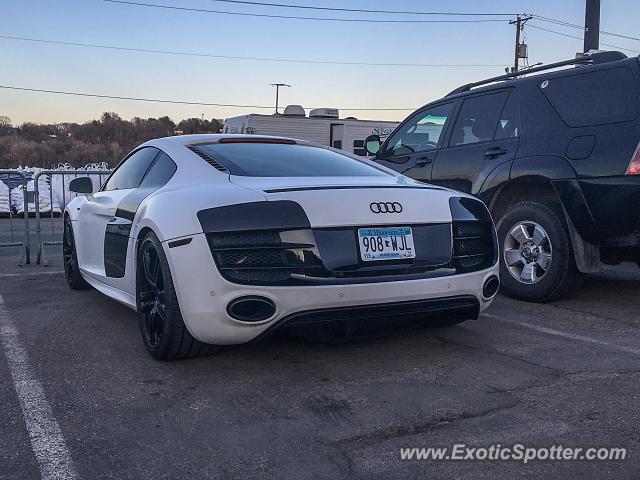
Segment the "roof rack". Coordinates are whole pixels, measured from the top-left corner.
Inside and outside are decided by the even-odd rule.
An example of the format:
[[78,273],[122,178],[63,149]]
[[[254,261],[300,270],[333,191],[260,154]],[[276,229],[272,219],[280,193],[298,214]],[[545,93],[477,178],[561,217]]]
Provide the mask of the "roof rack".
[[521,76],[571,65],[586,64],[595,64],[606,63],[627,58],[627,56],[618,51],[607,51],[584,55],[573,59],[549,64],[531,68],[494,77],[489,78],[484,80],[463,85],[450,92],[447,96],[449,96],[468,91],[476,87],[500,81],[512,79]]

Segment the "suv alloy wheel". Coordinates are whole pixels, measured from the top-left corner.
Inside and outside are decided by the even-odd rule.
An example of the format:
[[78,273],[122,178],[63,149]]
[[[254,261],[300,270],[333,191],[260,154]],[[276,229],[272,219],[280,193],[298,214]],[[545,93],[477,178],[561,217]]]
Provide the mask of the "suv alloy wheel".
[[501,247],[500,271],[502,284],[507,293],[516,298],[528,301],[544,302],[554,300],[566,294],[576,286],[580,277],[573,254],[570,237],[561,211],[557,205],[532,201],[526,201],[510,206],[498,223],[498,240]]

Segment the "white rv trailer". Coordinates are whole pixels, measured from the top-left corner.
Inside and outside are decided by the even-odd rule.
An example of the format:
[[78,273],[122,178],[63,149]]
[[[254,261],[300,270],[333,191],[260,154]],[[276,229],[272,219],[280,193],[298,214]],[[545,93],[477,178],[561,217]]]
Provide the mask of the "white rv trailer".
[[282,136],[309,141],[328,146],[349,151],[358,155],[365,156],[364,139],[371,134],[378,134],[383,140],[398,126],[400,122],[368,120],[359,120],[352,117],[340,119],[338,110],[330,108],[314,109],[306,116],[304,109],[298,105],[288,105],[281,115],[250,114],[227,118],[224,123],[223,133],[238,134],[252,134]]

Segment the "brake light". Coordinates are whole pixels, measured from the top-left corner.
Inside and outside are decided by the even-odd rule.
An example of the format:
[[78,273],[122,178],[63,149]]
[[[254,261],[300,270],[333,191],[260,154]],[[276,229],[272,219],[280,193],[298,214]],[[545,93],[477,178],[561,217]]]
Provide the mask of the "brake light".
[[640,143],[639,143],[630,162],[626,172],[627,175],[640,175]]
[[260,137],[224,137],[219,139],[218,143],[222,144],[231,143],[248,143],[257,144],[255,143],[264,144],[281,144],[294,145],[297,143],[293,140],[289,139],[278,138]]

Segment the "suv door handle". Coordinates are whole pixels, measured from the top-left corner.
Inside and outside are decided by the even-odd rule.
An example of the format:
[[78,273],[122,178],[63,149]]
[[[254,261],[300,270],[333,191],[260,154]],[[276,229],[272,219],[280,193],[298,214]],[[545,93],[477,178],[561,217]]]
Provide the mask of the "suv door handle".
[[509,152],[505,149],[501,147],[491,147],[486,151],[484,155],[485,159],[492,159],[497,158],[497,157],[508,153]]
[[424,166],[433,162],[433,160],[430,156],[426,155],[422,156],[421,156],[416,159],[415,166],[418,167]]

